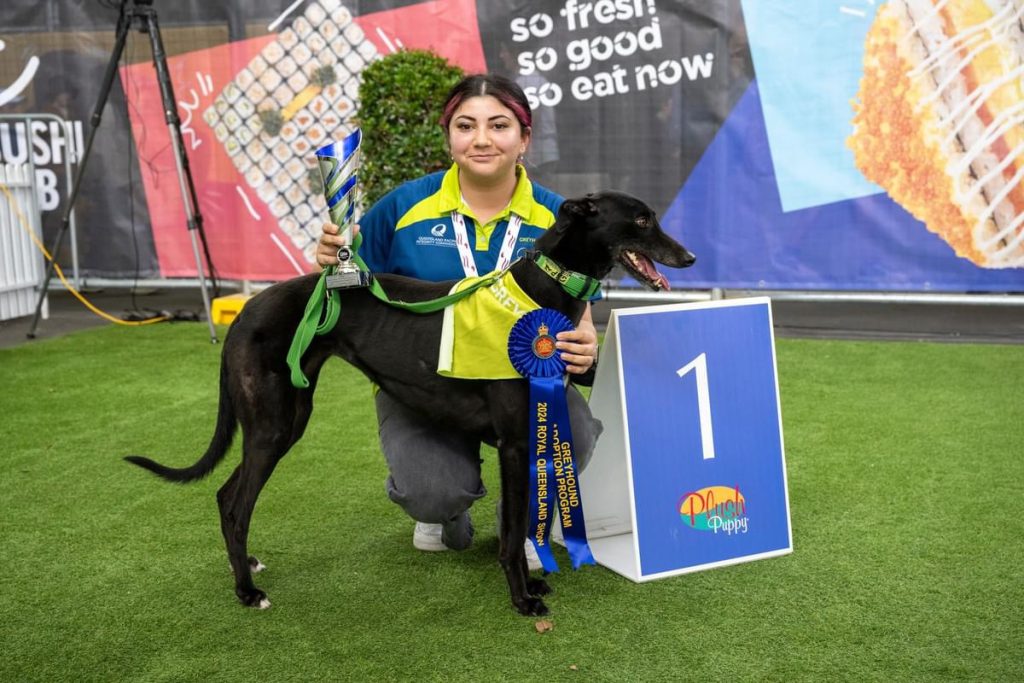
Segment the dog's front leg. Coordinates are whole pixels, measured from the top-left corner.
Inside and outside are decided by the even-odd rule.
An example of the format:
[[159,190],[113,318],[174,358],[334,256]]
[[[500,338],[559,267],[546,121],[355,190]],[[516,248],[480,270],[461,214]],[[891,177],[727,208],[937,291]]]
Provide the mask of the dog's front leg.
[[506,575],[512,602],[521,614],[529,616],[548,614],[548,609],[539,596],[551,591],[543,579],[530,579],[524,550],[527,534],[527,523],[529,499],[529,455],[527,445],[519,439],[506,439],[499,444],[499,454],[502,485],[500,544],[499,560]]

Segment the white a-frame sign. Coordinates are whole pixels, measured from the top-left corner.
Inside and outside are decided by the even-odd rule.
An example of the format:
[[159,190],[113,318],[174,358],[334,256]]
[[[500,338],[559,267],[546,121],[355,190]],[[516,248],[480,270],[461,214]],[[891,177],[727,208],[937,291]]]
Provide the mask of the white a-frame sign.
[[579,478],[589,542],[597,562],[637,582],[791,553],[792,543],[770,300],[766,297],[612,310],[590,401],[594,415],[605,424],[592,459]]

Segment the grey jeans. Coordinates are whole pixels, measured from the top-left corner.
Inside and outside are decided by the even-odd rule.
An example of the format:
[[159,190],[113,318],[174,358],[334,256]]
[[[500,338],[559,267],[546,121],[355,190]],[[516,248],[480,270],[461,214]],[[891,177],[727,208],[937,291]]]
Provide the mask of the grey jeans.
[[[480,441],[471,435],[449,428],[439,428],[435,423],[402,405],[384,391],[378,391],[376,398],[380,442],[390,473],[385,484],[389,498],[402,507],[410,517],[420,522],[445,524],[455,521],[478,499],[487,493],[481,477]],[[586,467],[602,429],[601,423],[592,416],[586,400],[571,383],[566,391],[578,470]],[[471,536],[473,531],[470,527],[463,531]],[[470,538],[464,538],[464,545],[468,545]]]

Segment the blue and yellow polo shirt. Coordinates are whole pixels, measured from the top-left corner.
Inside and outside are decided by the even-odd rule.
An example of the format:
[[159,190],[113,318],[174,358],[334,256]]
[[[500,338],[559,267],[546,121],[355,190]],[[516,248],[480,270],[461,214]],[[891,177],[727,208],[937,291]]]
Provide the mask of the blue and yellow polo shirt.
[[371,272],[394,273],[431,281],[460,279],[465,277],[456,243],[451,214],[454,210],[465,216],[469,241],[479,274],[485,274],[494,270],[512,212],[521,217],[522,223],[513,259],[523,250],[533,248],[534,243],[554,221],[563,198],[542,186],[531,183],[523,166],[517,167],[518,180],[509,207],[482,226],[463,201],[458,179],[458,168],[454,165],[449,169],[406,182],[379,200],[359,221],[363,241],[359,253]]

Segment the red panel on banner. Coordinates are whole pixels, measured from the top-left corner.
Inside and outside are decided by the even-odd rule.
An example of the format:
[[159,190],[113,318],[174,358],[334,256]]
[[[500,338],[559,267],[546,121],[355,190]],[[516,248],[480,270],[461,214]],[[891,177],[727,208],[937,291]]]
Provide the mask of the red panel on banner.
[[[269,35],[168,58],[167,62],[177,101],[185,147],[195,184],[207,241],[219,277],[263,281],[280,280],[317,269],[300,247],[283,230],[272,212],[236,168],[224,146],[202,116],[228,84],[277,36]],[[122,68],[121,75],[127,97],[142,179],[145,187],[161,274],[165,277],[191,277],[196,275],[194,256],[155,70],[149,62]],[[486,70],[473,0],[438,0],[390,11],[353,18],[381,55],[403,48],[429,48],[470,72]],[[317,235],[325,212],[301,225],[312,235]]]

